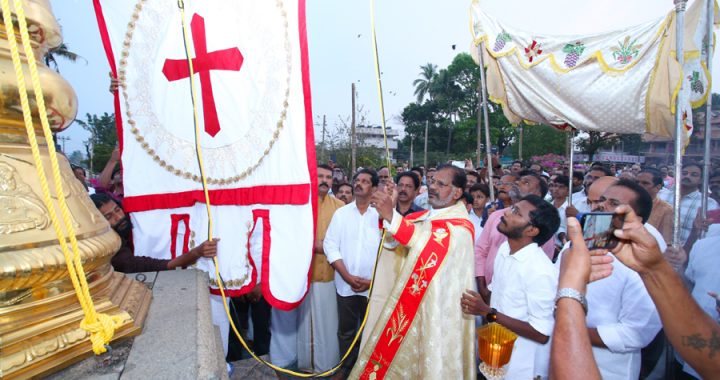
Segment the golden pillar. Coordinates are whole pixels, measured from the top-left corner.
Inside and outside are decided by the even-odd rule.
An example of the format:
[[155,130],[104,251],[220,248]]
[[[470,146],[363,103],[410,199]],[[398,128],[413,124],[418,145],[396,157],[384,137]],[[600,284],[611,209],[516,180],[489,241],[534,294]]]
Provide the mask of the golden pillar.
[[[90,355],[92,351],[88,333],[79,327],[83,314],[68,275],[65,260],[45,206],[25,130],[16,77],[11,60],[8,38],[15,38],[20,45],[19,33],[9,37],[0,27],[0,151],[0,378],[5,379],[41,376],[58,370]],[[120,246],[120,240],[90,200],[83,186],[74,176],[66,159],[59,156],[64,196],[69,207],[92,297],[98,312],[123,316],[124,322],[115,332],[113,340],[139,334],[148,309],[152,293],[146,286],[112,270],[110,259]],[[68,127],[77,113],[77,98],[71,86],[58,74],[41,64],[44,53],[62,43],[60,29],[53,14],[48,0],[23,0],[24,7],[49,117],[53,131],[59,132]],[[52,176],[47,146],[43,144],[39,147],[50,184]],[[42,134],[33,92],[29,96],[38,135]],[[21,52],[28,88],[32,92],[25,55]],[[50,185],[52,198],[56,203],[58,196]]]

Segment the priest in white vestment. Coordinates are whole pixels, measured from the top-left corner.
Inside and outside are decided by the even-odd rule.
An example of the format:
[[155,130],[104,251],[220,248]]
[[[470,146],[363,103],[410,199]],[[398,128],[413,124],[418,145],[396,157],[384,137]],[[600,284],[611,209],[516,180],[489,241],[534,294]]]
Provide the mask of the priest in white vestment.
[[[392,198],[383,192],[376,192],[371,201],[383,219],[388,232],[403,246],[393,251],[385,250],[382,255],[402,255],[401,260],[385,257],[379,260],[375,284],[383,283],[386,288],[374,289],[372,294],[386,294],[387,300],[383,305],[370,301],[370,316],[366,328],[371,330],[350,377],[352,379],[472,379],[476,379],[475,336],[475,321],[473,316],[463,313],[459,301],[465,289],[475,289],[474,273],[473,228],[463,203],[459,202],[467,180],[463,170],[446,165],[438,168],[437,173],[429,183],[429,201],[432,209],[405,218],[394,210]],[[389,275],[394,281],[387,281]]]

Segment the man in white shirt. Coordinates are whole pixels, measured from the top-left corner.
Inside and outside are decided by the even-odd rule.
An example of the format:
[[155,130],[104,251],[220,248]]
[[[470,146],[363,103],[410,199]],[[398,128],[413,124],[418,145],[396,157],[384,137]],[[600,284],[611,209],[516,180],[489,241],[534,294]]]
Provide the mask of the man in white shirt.
[[[699,190],[702,180],[702,167],[696,163],[685,163],[682,168],[680,182],[681,180],[680,219],[680,244],[685,245],[691,233],[696,218],[700,209],[702,195]],[[665,201],[674,207],[674,191],[667,193],[658,193],[658,197]],[[708,198],[708,210],[713,210],[718,208],[718,204],[713,198]]]
[[[377,190],[379,179],[377,173],[370,169],[360,169],[353,180],[355,201],[338,209],[334,214],[326,234],[323,244],[328,261],[335,270],[335,282],[337,293],[339,351],[341,356],[347,351],[358,331],[366,310],[369,285],[381,238],[381,231],[379,227],[379,216],[375,208],[369,207],[371,194]],[[357,358],[358,346],[356,345],[351,354],[344,363],[342,371],[349,373]]]
[[593,166],[586,174],[583,184],[584,194],[573,193],[571,206],[567,207],[568,212],[567,216],[576,216],[578,212],[582,213],[591,212],[592,206],[588,198],[589,194],[589,189],[596,180],[603,177],[612,177],[610,171],[603,166]]
[[501,245],[494,263],[494,276],[490,285],[491,301],[489,307],[478,293],[470,290],[464,294],[461,303],[467,313],[484,316],[489,322],[496,322],[511,330],[518,335],[508,367],[505,379],[534,379],[538,377],[547,378],[550,352],[548,342],[554,325],[553,310],[557,284],[557,270],[540,246],[552,238],[560,223],[559,216],[556,209],[537,195],[529,195],[506,210],[497,229],[509,239]]
[[[618,260],[613,260],[613,274],[607,278],[588,284],[586,297],[589,307],[587,319],[588,330],[593,348],[593,353],[603,379],[638,379],[641,363],[641,350],[652,341],[661,328],[661,324],[657,311],[638,274],[627,267]],[[622,204],[628,204],[645,223],[649,217],[652,207],[652,199],[645,189],[633,180],[612,181],[608,187],[606,181],[597,180],[590,189],[591,192],[600,191],[606,186],[599,203],[593,204],[593,211],[614,212],[616,208]],[[666,246],[664,240],[656,229],[653,234],[663,252]]]

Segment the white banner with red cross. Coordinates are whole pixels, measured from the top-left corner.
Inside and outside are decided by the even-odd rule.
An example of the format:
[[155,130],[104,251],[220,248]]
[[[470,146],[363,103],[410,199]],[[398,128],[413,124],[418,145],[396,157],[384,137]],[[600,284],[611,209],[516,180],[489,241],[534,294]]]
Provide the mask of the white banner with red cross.
[[[183,254],[206,240],[208,219],[194,138],[193,105],[187,56],[192,59],[200,140],[212,211],[213,237],[220,238],[218,252],[220,273],[230,296],[245,294],[260,282],[265,297],[273,306],[288,309],[298,305],[306,293],[313,246],[316,194],[315,155],[311,110],[304,0],[232,1],[184,0],[184,10],[188,47],[183,37],[181,12],[176,1],[158,0],[117,1],[94,0],[100,32],[112,71],[119,81],[115,107],[121,147],[125,197],[122,207],[131,214],[136,255],[168,259]],[[213,261],[201,258],[196,267],[209,273],[211,292],[218,294]]]

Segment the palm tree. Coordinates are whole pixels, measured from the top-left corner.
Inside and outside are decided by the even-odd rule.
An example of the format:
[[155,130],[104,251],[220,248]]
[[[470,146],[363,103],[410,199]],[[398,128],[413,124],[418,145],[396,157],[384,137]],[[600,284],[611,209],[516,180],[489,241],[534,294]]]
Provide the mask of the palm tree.
[[69,50],[67,44],[63,43],[56,47],[51,49],[45,54],[43,58],[45,63],[49,67],[53,66],[54,70],[59,73],[59,68],[57,62],[56,57],[61,57],[71,62],[75,62],[79,59],[84,60],[87,65],[87,60],[75,53]]
[[437,75],[437,65],[430,63],[425,64],[427,65],[420,66],[421,70],[420,77],[412,82],[415,87],[414,93],[417,98],[417,103],[421,103],[427,94],[432,101],[431,89],[432,83]]

